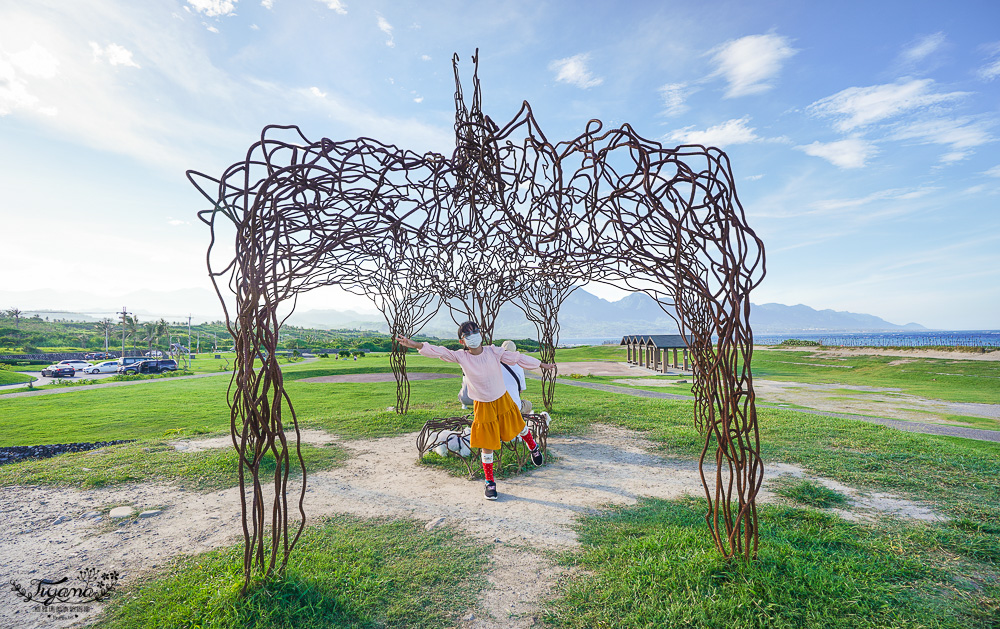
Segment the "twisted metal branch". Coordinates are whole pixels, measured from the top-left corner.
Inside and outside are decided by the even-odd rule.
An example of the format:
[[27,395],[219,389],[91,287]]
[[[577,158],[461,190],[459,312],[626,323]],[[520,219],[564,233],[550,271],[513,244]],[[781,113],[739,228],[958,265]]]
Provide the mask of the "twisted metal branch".
[[[749,293],[764,277],[763,244],[747,224],[725,153],[698,144],[667,148],[636,133],[629,125],[608,129],[593,119],[578,138],[551,144],[526,101],[510,121],[500,126],[482,112],[476,53],[472,107],[465,104],[455,55],[456,148],[450,158],[434,153],[418,154],[370,139],[310,141],[296,126],[267,126],[245,157],[216,179],[191,171],[187,175],[213,206],[199,215],[212,231],[207,263],[239,355],[229,394],[233,442],[240,455],[240,486],[252,485],[249,508],[243,498],[246,586],[253,572],[281,572],[304,524],[305,469],[298,447],[298,426],[275,356],[278,331],[288,314],[278,312],[303,292],[319,286],[338,285],[374,298],[394,334],[414,335],[444,301],[455,319],[475,319],[490,342],[501,305],[514,301],[537,326],[545,362],[555,362],[559,307],[575,287],[594,280],[650,294],[689,340],[695,378],[694,423],[705,439],[700,465],[712,538],[722,554],[754,556],[757,548],[756,498],[763,476],[750,362],[753,344],[749,321]],[[289,416],[303,478],[298,505],[299,527],[289,529],[286,494],[292,451],[284,433]],[[268,545],[260,464],[268,452],[276,458]],[[403,354],[394,350],[391,362],[397,381],[397,411],[406,412],[410,398]],[[543,402],[551,410],[555,380],[544,382]],[[232,243],[234,253],[228,258],[220,238]]]

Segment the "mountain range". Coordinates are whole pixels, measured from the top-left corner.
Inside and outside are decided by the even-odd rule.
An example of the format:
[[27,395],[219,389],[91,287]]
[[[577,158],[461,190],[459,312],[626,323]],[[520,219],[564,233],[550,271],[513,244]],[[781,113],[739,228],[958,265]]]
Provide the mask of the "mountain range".
[[[677,325],[650,296],[635,292],[613,303],[579,288],[567,298],[559,312],[560,339],[589,338],[613,338],[628,334],[677,333]],[[757,333],[824,332],[873,332],[926,330],[918,323],[894,324],[873,315],[830,310],[817,310],[805,305],[790,306],[773,303],[751,306],[751,327]],[[387,323],[379,315],[363,314],[353,311],[310,310],[292,314],[288,324],[311,328],[350,328],[388,331]],[[535,338],[535,328],[514,305],[507,305],[501,309],[495,330],[498,336],[517,338]],[[444,306],[422,331],[428,335],[448,338],[453,337],[457,326]]]
[[[612,303],[579,288],[566,299],[559,313],[560,339],[616,338],[628,334],[676,333],[676,323],[647,295],[636,292]],[[805,305],[768,304],[751,306],[751,325],[755,333],[796,333],[915,331],[927,329],[916,323],[897,325],[872,315],[830,310],[817,310]],[[204,289],[161,291],[141,289],[115,299],[114,303],[124,304],[142,320],[165,318],[172,323],[186,323],[190,312],[195,323],[222,318],[217,298],[212,292]],[[38,312],[43,317],[78,320],[97,319],[104,317],[118,318],[108,301],[83,292],[34,291],[17,293],[0,290],[0,307],[20,306],[28,317]],[[378,313],[314,309],[294,312],[289,319],[289,324],[307,328],[388,330],[384,320]],[[515,306],[508,305],[501,309],[495,334],[515,338],[533,338],[536,334],[535,328]],[[451,319],[447,308],[443,308],[422,331],[427,334],[443,338],[453,338],[457,326]],[[66,304],[67,310],[39,309],[52,304]]]

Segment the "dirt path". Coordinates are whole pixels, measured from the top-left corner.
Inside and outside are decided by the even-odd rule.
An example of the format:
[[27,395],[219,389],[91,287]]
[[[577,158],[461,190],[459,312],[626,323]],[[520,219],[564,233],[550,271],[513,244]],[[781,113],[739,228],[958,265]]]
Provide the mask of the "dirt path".
[[[644,496],[669,498],[702,493],[696,462],[670,459],[652,453],[653,445],[637,433],[616,427],[597,426],[586,436],[549,438],[549,445],[559,460],[522,476],[499,482],[500,500],[484,501],[481,482],[448,476],[441,469],[416,464],[415,433],[373,441],[340,441],[353,455],[344,467],[310,476],[305,507],[310,518],[336,513],[417,519],[433,526],[452,526],[488,544],[492,551],[487,590],[478,599],[483,602],[462,613],[462,627],[531,627],[539,612],[539,605],[566,571],[552,562],[548,551],[570,549],[579,544],[572,525],[577,517],[609,504],[630,504]],[[170,557],[240,542],[238,489],[200,494],[165,485],[143,484],[100,490],[55,489],[39,487],[4,487],[0,503],[0,555],[4,558],[1,578],[26,584],[32,579],[73,575],[82,566],[121,570],[126,583],[159,567]],[[69,627],[74,621],[51,621],[9,592],[0,597],[0,626],[37,627]],[[92,514],[111,505],[130,505],[135,511],[160,510],[160,514],[114,522]],[[176,443],[182,452],[230,445],[227,437]],[[914,515],[928,511],[897,499],[890,511],[898,515]],[[766,467],[768,479],[780,474],[802,474],[796,467],[773,464]],[[321,431],[306,431],[302,440],[320,444],[337,439]],[[859,509],[881,509],[865,503],[857,492]],[[93,610],[75,622],[84,622],[95,615]],[[772,496],[763,491],[759,500],[768,501]]]
[[[854,348],[823,349],[815,351],[811,358],[838,357],[849,357],[861,355],[871,355],[908,358],[926,358],[960,360],[991,361],[1000,361],[1000,351],[976,352],[941,350],[932,350],[917,348],[878,348],[858,347]],[[810,351],[814,349],[810,347],[791,347],[755,346],[755,350],[799,352]]]

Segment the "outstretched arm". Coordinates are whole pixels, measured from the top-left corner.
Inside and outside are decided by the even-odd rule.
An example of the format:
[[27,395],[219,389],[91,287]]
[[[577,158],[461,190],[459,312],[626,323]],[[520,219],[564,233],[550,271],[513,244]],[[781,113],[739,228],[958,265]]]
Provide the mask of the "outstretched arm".
[[406,347],[415,349],[419,350],[423,347],[424,343],[414,341],[402,335],[397,335],[395,340],[400,344]]
[[555,364],[549,363],[542,363],[537,359],[520,353],[520,352],[504,350],[500,357],[501,362],[511,365],[515,364],[527,369],[536,369],[540,368],[544,370],[551,370],[556,368]]
[[416,342],[402,335],[395,336],[397,342],[406,347],[416,349],[421,355],[434,358],[438,358],[447,362],[459,362],[458,352],[449,349],[424,342]]

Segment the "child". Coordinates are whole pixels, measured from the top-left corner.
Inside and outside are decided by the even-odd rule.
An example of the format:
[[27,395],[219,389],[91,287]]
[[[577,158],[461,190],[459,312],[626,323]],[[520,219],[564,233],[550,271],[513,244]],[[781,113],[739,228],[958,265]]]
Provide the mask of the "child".
[[422,355],[460,364],[468,383],[468,392],[474,402],[474,416],[470,441],[471,448],[481,448],[481,458],[486,479],[485,496],[487,500],[497,500],[497,493],[493,470],[493,452],[500,449],[501,443],[520,436],[529,448],[533,465],[540,466],[543,461],[542,455],[523,419],[519,410],[507,392],[503,377],[501,364],[518,365],[530,369],[554,369],[555,365],[541,362],[537,359],[491,345],[483,346],[479,326],[475,322],[467,321],[459,326],[458,332],[459,342],[469,351],[455,351],[426,343],[415,342],[401,335],[395,339],[404,346],[417,349]]

